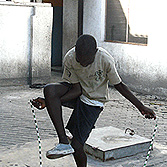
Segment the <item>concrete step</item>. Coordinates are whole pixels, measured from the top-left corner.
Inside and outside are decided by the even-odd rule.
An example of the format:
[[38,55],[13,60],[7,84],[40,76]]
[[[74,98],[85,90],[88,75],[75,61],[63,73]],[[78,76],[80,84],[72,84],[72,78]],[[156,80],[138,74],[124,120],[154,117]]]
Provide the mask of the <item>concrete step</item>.
[[88,139],[85,145],[85,151],[89,154],[93,156],[95,158],[97,158],[103,161],[111,160],[116,159],[122,158],[135,155],[142,152],[147,152],[149,148],[151,140],[144,137],[139,136],[135,134],[133,135],[128,134],[130,133],[125,133],[125,131],[119,129],[111,126],[107,127],[106,127],[94,129],[93,130]]

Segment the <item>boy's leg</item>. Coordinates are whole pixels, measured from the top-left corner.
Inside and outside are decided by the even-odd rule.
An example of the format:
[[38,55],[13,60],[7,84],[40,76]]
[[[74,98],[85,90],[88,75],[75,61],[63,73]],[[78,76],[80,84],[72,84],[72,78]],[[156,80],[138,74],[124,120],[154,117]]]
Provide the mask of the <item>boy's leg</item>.
[[77,99],[76,106],[72,114],[66,127],[71,133],[73,136],[72,142],[71,144],[75,151],[73,154],[77,165],[77,167],[86,167],[87,163],[87,159],[86,155],[84,151],[84,144],[89,136],[89,135],[92,130],[97,119],[103,108],[100,107],[90,106],[86,104],[79,99]]
[[[59,139],[59,144],[58,144],[52,149],[48,151],[47,152],[46,154],[47,158],[53,159],[61,157],[69,154],[74,153],[74,150],[69,143],[67,139],[63,122],[62,113],[62,105],[70,100],[74,100],[75,101],[76,98],[81,95],[82,91],[79,83],[73,84],[63,82],[58,84],[53,84],[47,85],[44,89],[44,93],[46,106],[51,119],[57,132]],[[76,105],[75,104],[73,101],[74,105]]]
[[77,167],[86,167],[87,165],[87,157],[84,150],[84,146],[74,138],[73,137],[72,142],[71,144],[75,151],[73,154],[75,161],[77,165]]
[[65,132],[62,116],[62,112],[61,99],[60,101],[61,96],[62,96],[67,93],[69,89],[68,87],[61,84],[49,84],[51,85],[47,85],[44,89],[44,92],[45,100],[48,112],[51,119],[58,135],[59,141],[59,143],[68,144],[68,141]]

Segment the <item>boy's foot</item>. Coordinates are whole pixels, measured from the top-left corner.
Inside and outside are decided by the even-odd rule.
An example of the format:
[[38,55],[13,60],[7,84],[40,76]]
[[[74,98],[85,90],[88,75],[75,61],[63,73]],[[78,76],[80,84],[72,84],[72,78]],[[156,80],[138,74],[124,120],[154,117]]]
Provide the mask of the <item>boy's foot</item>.
[[74,153],[74,150],[70,144],[62,144],[60,143],[58,144],[52,149],[48,151],[47,150],[46,156],[47,158],[52,159],[60,158],[61,157]]

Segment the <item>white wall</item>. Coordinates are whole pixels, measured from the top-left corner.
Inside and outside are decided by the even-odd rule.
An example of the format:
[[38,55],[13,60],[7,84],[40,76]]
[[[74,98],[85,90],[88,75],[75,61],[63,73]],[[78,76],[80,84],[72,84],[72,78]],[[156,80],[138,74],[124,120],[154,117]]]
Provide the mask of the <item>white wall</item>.
[[78,0],[63,0],[63,57],[67,51],[73,46],[74,46],[76,41],[78,37]]
[[52,20],[52,9],[50,4],[27,3],[25,4],[6,2],[2,3],[1,1],[0,6],[0,24],[1,22],[0,31],[0,39],[1,37],[0,44],[0,85],[4,85],[12,84],[22,84],[26,83],[29,76],[30,64],[32,67],[32,77],[37,78],[46,76],[50,76],[51,68],[51,42]]
[[148,46],[144,46],[125,44],[114,43],[108,42],[104,42],[105,34],[105,0],[92,1],[86,0],[84,2],[84,33],[92,34],[98,41],[98,45],[103,47],[107,49],[112,55],[115,59],[117,68],[124,82],[128,84],[133,90],[145,93],[149,93],[162,95],[167,96],[167,50],[165,49],[166,45],[167,34],[166,32],[167,26],[165,22],[165,18],[167,13],[165,8],[167,2],[164,0],[160,0],[162,3],[150,3],[150,9],[148,9],[148,19],[150,27],[149,28],[149,37]]

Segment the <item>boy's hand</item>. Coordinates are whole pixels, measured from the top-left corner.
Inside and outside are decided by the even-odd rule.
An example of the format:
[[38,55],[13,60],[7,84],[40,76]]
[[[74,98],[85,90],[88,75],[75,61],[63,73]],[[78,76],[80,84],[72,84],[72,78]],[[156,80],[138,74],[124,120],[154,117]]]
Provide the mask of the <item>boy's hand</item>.
[[156,115],[153,110],[145,106],[143,106],[140,110],[141,114],[145,116],[145,118],[152,119],[153,117],[155,121],[156,118]]
[[40,110],[44,109],[46,107],[45,100],[44,98],[38,97],[38,98],[31,100],[30,101],[34,107],[35,107]]

